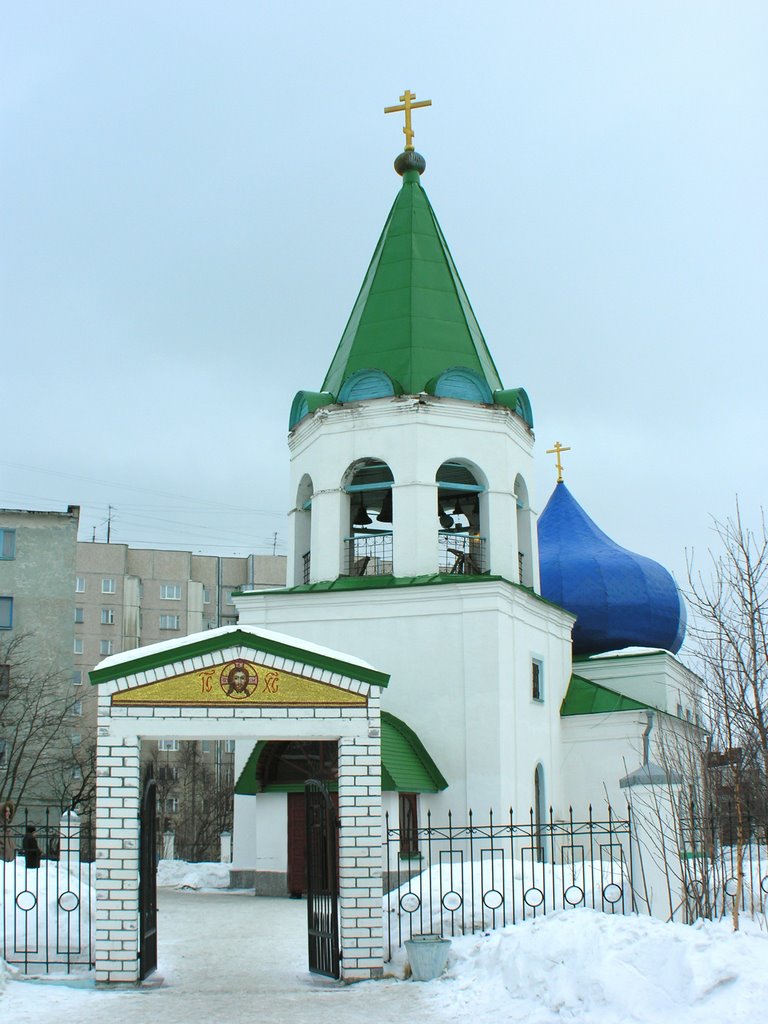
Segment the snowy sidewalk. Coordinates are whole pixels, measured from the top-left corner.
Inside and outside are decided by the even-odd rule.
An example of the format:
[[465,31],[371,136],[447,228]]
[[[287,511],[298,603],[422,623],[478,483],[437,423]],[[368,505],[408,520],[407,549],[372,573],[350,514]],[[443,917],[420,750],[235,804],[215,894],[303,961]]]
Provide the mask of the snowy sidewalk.
[[584,909],[554,914],[494,933],[454,941],[445,978],[426,984],[391,979],[346,986],[307,973],[306,902],[226,892],[187,892],[161,888],[158,918],[161,986],[120,990],[96,989],[91,981],[9,981],[0,995],[0,1021],[9,1024],[209,1024],[372,1024],[399,1024],[408,1019],[433,1024],[468,1021],[474,1024],[557,1024],[562,1021],[584,1024],[747,1024],[763,1018],[768,1000],[768,934],[754,922],[744,921],[741,933],[733,934],[727,921],[690,927],[639,917],[611,917]]

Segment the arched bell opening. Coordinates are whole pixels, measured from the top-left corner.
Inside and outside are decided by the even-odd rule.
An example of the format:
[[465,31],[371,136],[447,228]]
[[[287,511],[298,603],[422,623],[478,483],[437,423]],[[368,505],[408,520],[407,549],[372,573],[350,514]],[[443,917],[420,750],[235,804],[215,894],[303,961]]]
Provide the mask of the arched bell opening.
[[534,584],[534,576],[532,530],[532,515],[529,502],[528,488],[522,476],[517,475],[514,485],[514,489],[516,504],[516,519],[518,550],[518,574],[519,582],[526,587],[533,588]]
[[294,552],[293,581],[294,585],[309,584],[311,576],[311,529],[313,485],[311,478],[305,474],[300,482],[297,492],[294,513]]
[[440,573],[471,575],[486,574],[489,570],[487,554],[486,521],[486,487],[481,481],[479,471],[465,463],[454,461],[447,461],[441,465],[436,474],[438,491],[437,500],[437,522],[439,545],[439,569]]
[[348,576],[392,575],[393,516],[392,495],[393,475],[386,463],[373,459],[365,459],[351,467],[347,474],[348,480],[344,488],[349,498],[349,534],[345,537],[346,557],[346,572]]

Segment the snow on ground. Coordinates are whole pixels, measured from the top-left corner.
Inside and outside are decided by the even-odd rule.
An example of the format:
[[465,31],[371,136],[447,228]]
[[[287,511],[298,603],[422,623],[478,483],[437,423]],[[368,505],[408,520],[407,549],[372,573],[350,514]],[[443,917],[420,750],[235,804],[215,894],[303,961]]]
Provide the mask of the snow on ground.
[[688,927],[641,917],[606,916],[586,909],[557,913],[496,932],[453,940],[446,975],[430,983],[402,980],[402,955],[390,966],[400,976],[346,987],[308,974],[306,964],[306,902],[255,897],[243,893],[188,891],[165,888],[160,890],[159,947],[161,986],[145,988],[96,989],[90,977],[49,981],[10,979],[0,997],[0,1020],[15,1024],[103,1024],[105,1018],[119,1024],[192,1024],[222,1020],[235,1024],[258,1020],[262,1024],[358,1024],[367,1018],[381,1024],[399,1024],[406,1018],[437,1024],[471,1019],[473,1024],[577,1022],[581,1024],[719,1024],[725,1019],[735,1024],[761,1019],[768,999],[768,933],[748,920],[735,935],[727,921]]
[[184,861],[163,859],[159,861],[157,872],[157,887],[174,887],[180,889],[202,890],[225,889],[229,887],[230,870],[231,864],[214,862],[192,863]]

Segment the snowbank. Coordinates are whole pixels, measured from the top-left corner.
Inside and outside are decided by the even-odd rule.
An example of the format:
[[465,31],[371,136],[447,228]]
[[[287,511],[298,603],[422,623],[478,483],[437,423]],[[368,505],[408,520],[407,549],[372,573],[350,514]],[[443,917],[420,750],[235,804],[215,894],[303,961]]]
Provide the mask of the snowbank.
[[164,887],[174,887],[179,889],[204,890],[228,888],[230,876],[230,864],[215,862],[192,863],[179,860],[160,860],[157,872],[157,885]]

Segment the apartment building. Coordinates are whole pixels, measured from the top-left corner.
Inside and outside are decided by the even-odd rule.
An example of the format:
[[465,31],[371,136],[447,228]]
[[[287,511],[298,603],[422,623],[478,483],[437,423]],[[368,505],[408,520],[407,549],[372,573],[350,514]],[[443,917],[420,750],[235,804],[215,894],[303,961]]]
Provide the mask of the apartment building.
[[[77,799],[86,800],[89,778],[92,774],[97,709],[95,691],[89,684],[88,672],[108,655],[238,621],[231,594],[238,589],[284,586],[286,557],[253,554],[246,557],[221,557],[174,550],[134,549],[124,544],[77,541],[79,509],[72,505],[66,513],[0,509],[0,645],[24,636],[34,657],[38,678],[54,678],[67,703],[58,726],[57,756],[61,769],[24,796],[52,807]],[[195,856],[213,848],[222,828],[230,827],[234,743],[182,743],[170,737],[165,741],[144,744],[143,757],[157,769],[160,825],[178,836],[177,853]],[[11,703],[8,694],[17,699],[21,689],[12,690],[14,672],[0,656],[0,771],[12,756],[7,735]],[[9,772],[0,776],[0,798],[15,797]]]
[[7,799],[21,802],[26,810],[61,802],[67,794],[71,773],[70,726],[75,722],[74,637],[72,581],[75,571],[79,506],[69,506],[65,512],[0,509],[0,803]]

